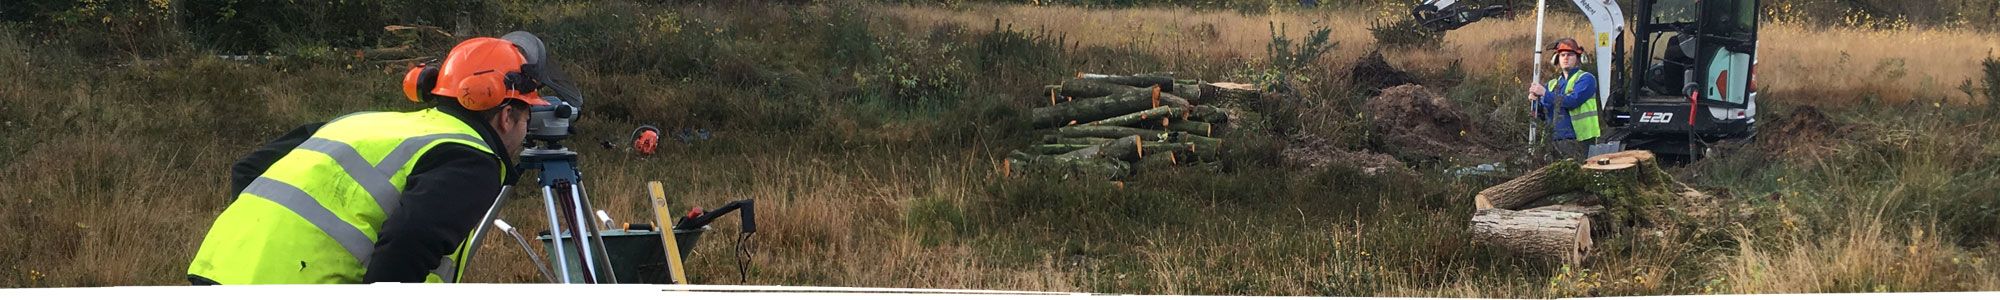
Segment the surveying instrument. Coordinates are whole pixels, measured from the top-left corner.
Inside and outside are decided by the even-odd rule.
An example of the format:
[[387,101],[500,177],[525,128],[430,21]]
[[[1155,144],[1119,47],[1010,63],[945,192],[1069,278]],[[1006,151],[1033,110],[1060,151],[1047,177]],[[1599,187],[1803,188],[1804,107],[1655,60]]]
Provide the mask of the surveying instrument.
[[[748,199],[731,202],[716,210],[705,212],[697,208],[675,222],[669,222],[663,184],[650,182],[648,188],[657,225],[631,224],[613,230],[609,214],[593,208],[583,181],[583,173],[578,166],[579,154],[562,143],[574,134],[572,123],[580,116],[584,98],[548,58],[545,44],[531,33],[514,32],[501,37],[516,45],[527,59],[524,69],[532,69],[535,79],[557,95],[541,97],[549,104],[531,107],[526,144],[520,154],[520,170],[536,170],[548,229],[540,238],[549,258],[546,262],[522,235],[497,216],[506,203],[511,186],[504,187],[471,236],[463,260],[472,261],[488,229],[497,229],[513,237],[527,253],[544,279],[551,283],[620,283],[621,279],[630,282],[687,283],[681,261],[715,217],[741,210],[742,229],[738,241],[739,261],[745,253],[742,243],[755,232],[754,201]],[[656,267],[669,276],[645,276],[636,269]],[[607,248],[606,236],[618,239]]]

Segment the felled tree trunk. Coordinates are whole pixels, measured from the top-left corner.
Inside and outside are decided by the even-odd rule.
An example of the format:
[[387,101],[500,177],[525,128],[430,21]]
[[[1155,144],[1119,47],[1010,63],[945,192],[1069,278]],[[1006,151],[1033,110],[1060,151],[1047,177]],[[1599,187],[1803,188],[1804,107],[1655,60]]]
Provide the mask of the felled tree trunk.
[[1098,158],[1125,161],[1135,161],[1141,156],[1144,142],[1138,135],[1132,135],[1101,144],[1070,152],[1061,155],[1082,159]]
[[1077,78],[1073,79],[1064,80],[1061,85],[1055,87],[1058,95],[1075,98],[1091,98],[1108,96],[1139,89],[1141,88],[1108,82],[1108,81]]
[[1503,209],[1485,209],[1477,211],[1472,219],[1471,230],[1475,243],[1494,246],[1529,256],[1548,259],[1572,265],[1580,264],[1593,245],[1589,217],[1582,213],[1549,210],[1519,211]]
[[1055,135],[1066,138],[1119,138],[1136,135],[1149,138],[1162,135],[1165,131],[1113,126],[1069,126],[1055,129]]
[[1496,209],[1519,209],[1546,196],[1577,190],[1583,185],[1575,179],[1578,167],[1575,163],[1568,161],[1560,161],[1480,191],[1475,196],[1475,210]]
[[1169,118],[1179,117],[1187,114],[1190,108],[1170,106],[1163,106],[1087,123],[1083,125],[1098,126],[1130,126],[1150,120],[1159,120]]
[[1178,121],[1174,122],[1168,122],[1166,127],[1168,130],[1186,132],[1200,136],[1207,137],[1215,137],[1218,132],[1216,126],[1212,123],[1196,121]]
[[1076,78],[1081,79],[1098,81],[1127,86],[1143,88],[1159,87],[1164,91],[1172,92],[1175,83],[1173,78],[1157,74],[1121,75],[1114,75],[1083,73],[1079,73]]
[[1044,174],[1061,176],[1065,178],[1078,178],[1098,180],[1114,180],[1121,179],[1131,174],[1131,164],[1120,160],[1095,157],[1064,155],[1036,155],[1015,150],[1003,164],[1003,170],[1010,176],[1017,176],[1033,174]]
[[1182,98],[1190,100],[1193,104],[1198,105],[1205,104],[1198,101],[1206,100],[1202,95],[1203,90],[1200,83],[1176,83],[1169,93]]
[[1137,171],[1149,171],[1165,169],[1177,165],[1179,161],[1176,154],[1172,152],[1166,152],[1163,154],[1152,155],[1150,154],[1145,157],[1140,159],[1134,166]]
[[1039,128],[1045,128],[1063,126],[1072,122],[1086,123],[1145,110],[1160,106],[1160,89],[1133,90],[1109,96],[1085,99],[1063,103],[1047,107],[1035,108],[1032,112],[1032,122]]

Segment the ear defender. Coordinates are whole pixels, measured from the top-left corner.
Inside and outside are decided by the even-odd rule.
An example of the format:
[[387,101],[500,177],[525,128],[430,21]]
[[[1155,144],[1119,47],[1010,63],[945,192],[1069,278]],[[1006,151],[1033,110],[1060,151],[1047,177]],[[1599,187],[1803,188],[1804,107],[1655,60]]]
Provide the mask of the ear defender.
[[483,111],[497,106],[503,102],[508,88],[504,80],[503,74],[490,71],[485,71],[466,77],[457,84],[461,91],[461,95],[458,99],[459,104],[466,109],[476,111]]
[[426,63],[413,68],[405,74],[403,85],[403,90],[407,100],[416,103],[423,103],[427,94],[436,87],[436,83],[439,70],[437,66]]

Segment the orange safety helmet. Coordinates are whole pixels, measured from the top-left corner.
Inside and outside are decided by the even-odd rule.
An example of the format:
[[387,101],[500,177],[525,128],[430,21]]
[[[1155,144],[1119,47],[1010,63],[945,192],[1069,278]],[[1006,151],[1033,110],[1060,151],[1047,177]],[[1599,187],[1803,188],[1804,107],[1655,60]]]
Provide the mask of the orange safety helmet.
[[1571,38],[1562,38],[1557,41],[1550,47],[1558,53],[1565,52],[1570,52],[1580,54],[1584,54],[1584,49],[1580,47],[1575,39]]
[[1576,40],[1572,38],[1562,38],[1550,45],[1550,49],[1554,50],[1557,55],[1550,56],[1549,61],[1549,65],[1557,65],[1560,61],[1560,54],[1564,52],[1569,52],[1578,54],[1579,66],[1587,55],[1583,48],[1579,46]]
[[469,110],[482,111],[497,107],[509,99],[519,100],[531,105],[549,105],[537,92],[543,85],[528,73],[532,68],[523,54],[512,42],[498,38],[480,37],[466,40],[455,46],[439,66],[421,65],[406,73],[403,84],[404,95],[412,102],[422,102],[423,96],[420,91],[428,90],[428,94],[456,99],[459,105]]

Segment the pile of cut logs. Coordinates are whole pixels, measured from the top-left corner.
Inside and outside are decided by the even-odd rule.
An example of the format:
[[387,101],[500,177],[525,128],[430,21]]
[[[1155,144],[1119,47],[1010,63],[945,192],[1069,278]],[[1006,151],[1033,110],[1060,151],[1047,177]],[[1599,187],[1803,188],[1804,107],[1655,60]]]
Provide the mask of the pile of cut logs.
[[[1676,215],[1676,206],[1698,203],[1688,200],[1707,196],[1675,180],[1657,166],[1654,154],[1646,151],[1626,151],[1590,157],[1580,162],[1569,160],[1557,162],[1481,191],[1474,198],[1475,211],[1470,228],[1475,242],[1509,250],[1518,255],[1537,257],[1572,265],[1581,264],[1592,249],[1592,226],[1615,226],[1677,222],[1686,216]],[[1583,197],[1564,198],[1551,196],[1587,191]]]
[[1074,78],[1064,80],[1061,84],[1047,86],[1047,106],[1032,109],[1032,121],[1037,129],[1048,129],[1038,144],[1011,153],[1003,163],[1004,172],[1010,175],[1037,175],[1119,181],[1139,170],[1219,160],[1223,141],[1220,137],[1241,114],[1231,107],[1257,100],[1261,92],[1251,84],[1213,83],[1174,79],[1171,74],[1157,73],[1130,75],[1111,75],[1080,73]]

